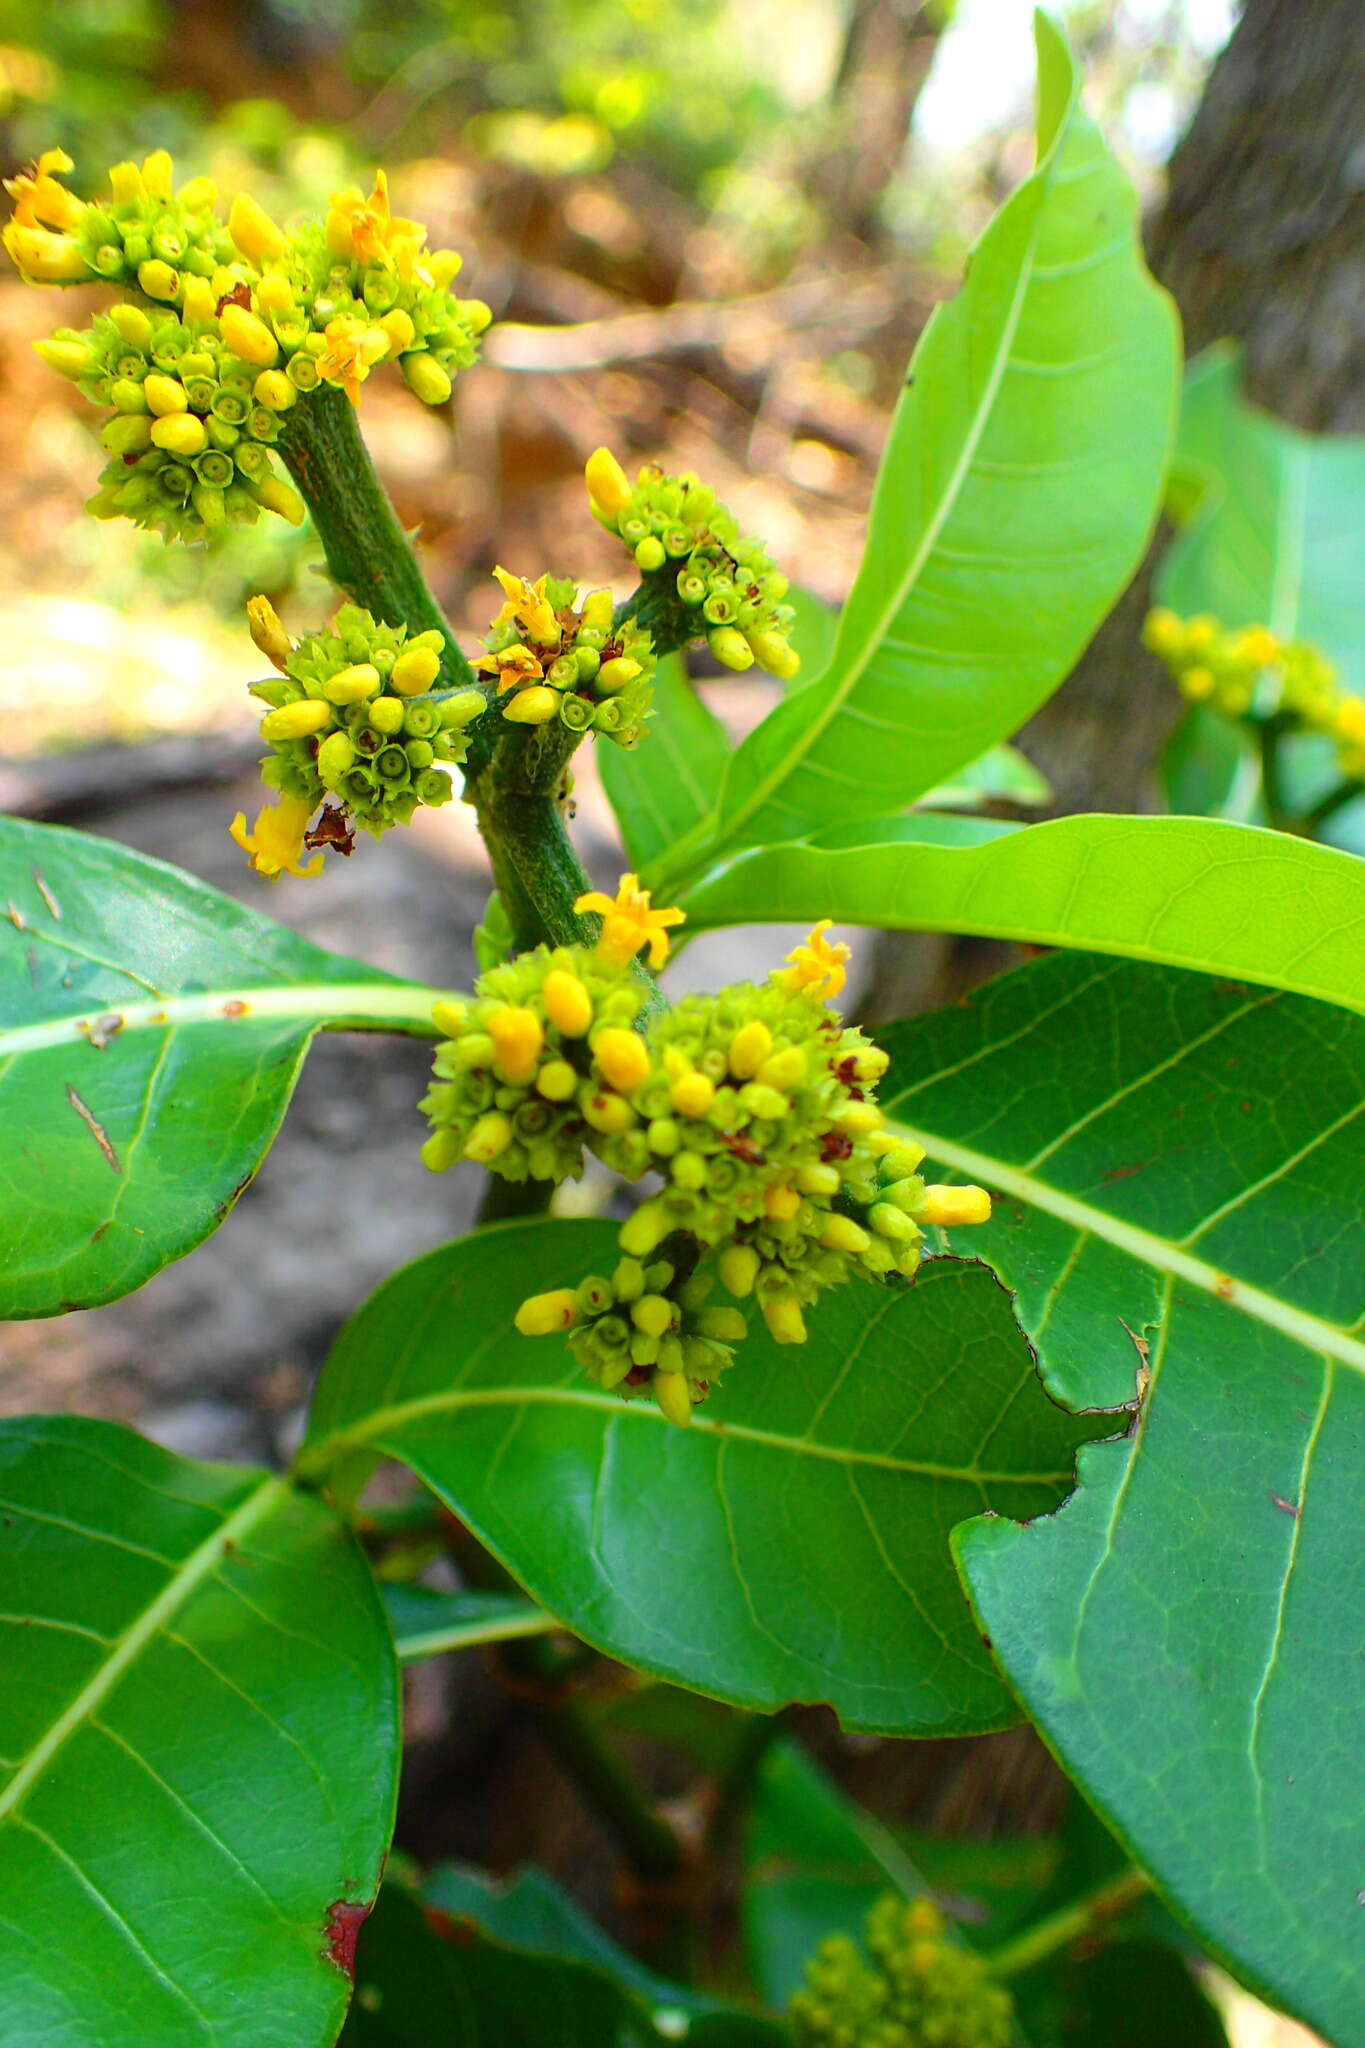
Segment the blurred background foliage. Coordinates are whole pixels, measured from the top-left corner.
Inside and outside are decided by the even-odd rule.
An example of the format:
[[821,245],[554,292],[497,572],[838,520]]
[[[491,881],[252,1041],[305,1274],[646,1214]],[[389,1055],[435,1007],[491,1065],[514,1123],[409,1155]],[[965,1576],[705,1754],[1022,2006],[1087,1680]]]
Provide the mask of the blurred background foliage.
[[[110,162],[167,145],[186,175],[203,171],[287,214],[386,163],[401,206],[467,253],[466,282],[507,326],[443,415],[425,416],[387,376],[368,388],[364,425],[407,522],[421,529],[433,582],[461,625],[483,630],[492,560],[599,576],[615,569],[582,512],[576,474],[595,443],[705,471],[812,590],[837,601],[851,578],[876,459],[907,354],[932,303],[953,289],[967,245],[1029,161],[1031,62],[1028,0],[583,0],[72,0],[50,7],[0,0],[0,158],[11,169],[58,143],[76,159],[76,188],[93,192]],[[97,466],[89,413],[28,347],[55,319],[54,297],[8,279],[0,283],[0,623],[12,655],[0,692],[8,755],[75,741],[249,726],[240,643],[227,626],[250,590],[297,598],[299,623],[316,618],[313,540],[270,521],[192,552],[80,517]],[[1230,26],[1230,0],[1075,0],[1061,9],[1090,69],[1092,99],[1142,183],[1150,184]]]

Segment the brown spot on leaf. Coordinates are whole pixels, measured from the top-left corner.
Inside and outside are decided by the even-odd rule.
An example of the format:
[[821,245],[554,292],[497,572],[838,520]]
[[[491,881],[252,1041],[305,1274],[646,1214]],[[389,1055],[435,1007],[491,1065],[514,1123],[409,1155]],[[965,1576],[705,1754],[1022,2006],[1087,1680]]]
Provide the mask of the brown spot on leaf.
[[225,1017],[234,1018],[247,1014],[249,1006],[246,1001],[239,998],[233,998],[223,1004],[222,1013]]
[[360,1928],[371,1909],[369,1903],[337,1899],[327,1906],[324,1924],[325,1944],[324,1955],[354,1983],[356,1946]]
[[36,866],[33,870],[34,882],[50,914],[56,922],[62,919],[61,908],[49,888],[40,870]]
[[1301,1510],[1298,1505],[1280,1496],[1272,1491],[1269,1497],[1274,1506],[1295,1520],[1299,1518]]
[[71,1085],[67,1083],[66,1090],[67,1098],[72,1108],[86,1125],[110,1167],[117,1174],[121,1174],[123,1170],[113,1146],[104,1129],[88,1106]]
[[12,899],[8,899],[6,904],[5,915],[17,931],[24,932],[29,928],[21,912]]

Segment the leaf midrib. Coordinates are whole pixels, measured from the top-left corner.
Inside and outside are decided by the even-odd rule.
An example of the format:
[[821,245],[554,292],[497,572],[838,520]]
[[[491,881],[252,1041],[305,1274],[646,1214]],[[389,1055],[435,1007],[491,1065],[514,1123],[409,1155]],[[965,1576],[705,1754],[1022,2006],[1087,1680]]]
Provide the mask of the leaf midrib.
[[90,1717],[131,1666],[229,1552],[282,1504],[292,1491],[288,1480],[269,1475],[178,1567],[156,1598],[139,1614],[110,1652],[19,1766],[0,1794],[0,1824],[17,1812],[26,1793],[47,1769],[65,1744]]
[[[554,1404],[594,1409],[614,1417],[631,1417],[665,1428],[672,1428],[651,1403],[623,1403],[617,1396],[560,1384],[469,1389],[452,1388],[372,1411],[363,1420],[304,1447],[296,1465],[300,1476],[311,1476],[328,1467],[341,1452],[354,1447],[373,1444],[410,1421],[482,1407]],[[715,1438],[720,1443],[736,1439],[845,1466],[860,1465],[971,1484],[1072,1485],[1074,1467],[1044,1471],[995,1471],[973,1466],[953,1466],[824,1444],[725,1420],[712,1420],[694,1412],[689,1429]]]
[[994,410],[999,389],[1009,365],[1025,298],[1034,281],[1034,266],[1048,192],[1070,133],[1077,99],[1073,87],[1072,99],[1059,125],[1047,158],[1033,173],[1043,190],[1029,232],[1014,292],[1002,329],[1000,342],[974,423],[923,537],[864,642],[862,651],[851,663],[838,690],[826,694],[821,711],[802,728],[801,745],[761,781],[737,809],[725,817],[716,847],[727,845],[789,774],[794,758],[799,765],[857,685],[918,582],[930,554],[957,503]]
[[133,1004],[110,1003],[104,1010],[81,1009],[37,1024],[0,1028],[0,1061],[56,1045],[91,1044],[91,1034],[104,1018],[120,1018],[120,1025],[106,1038],[105,1049],[127,1034],[189,1025],[245,1023],[263,1019],[287,1019],[361,1027],[370,1024],[437,1037],[430,1015],[433,1003],[448,998],[451,991],[414,984],[298,982],[282,986],[224,988],[181,995],[164,995]]
[[923,1147],[934,1159],[1108,1243],[1162,1273],[1185,1281],[1323,1356],[1334,1358],[1365,1376],[1365,1343],[1338,1327],[1184,1251],[1180,1245],[1069,1194],[1036,1175],[957,1142],[945,1135],[899,1119],[890,1107],[890,1126]]

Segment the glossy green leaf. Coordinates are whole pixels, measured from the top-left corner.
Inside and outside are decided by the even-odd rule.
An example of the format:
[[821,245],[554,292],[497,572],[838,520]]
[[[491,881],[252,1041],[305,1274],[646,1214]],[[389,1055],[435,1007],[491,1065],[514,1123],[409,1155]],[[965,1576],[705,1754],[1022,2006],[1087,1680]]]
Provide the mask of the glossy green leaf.
[[1174,421],[1178,348],[1173,307],[1141,265],[1133,192],[1078,103],[1079,74],[1056,27],[1038,16],[1039,166],[1010,198],[975,247],[961,294],[936,310],[919,342],[881,469],[865,554],[826,674],[784,701],[738,749],[722,797],[716,843],[752,844],[789,837],[829,818],[893,810],[911,801],[1014,731],[1063,679],[1137,562],[1155,516]]
[[826,604],[812,592],[798,585],[789,588],[785,602],[794,610],[795,618],[789,633],[790,640],[801,656],[801,666],[794,676],[783,683],[784,693],[789,695],[824,676],[838,635],[840,610]]
[[1009,803],[1022,807],[1038,807],[1052,802],[1053,792],[1048,782],[1026,757],[1014,747],[1002,742],[958,771],[951,780],[928,791],[919,801],[921,809],[978,809],[992,801]]
[[1365,1500],[1365,1213],[1360,1196],[1365,1104],[1365,1023],[1345,1011],[1237,984],[1061,954],[997,981],[969,1005],[887,1034],[894,1065],[883,1099],[937,1160],[997,1190],[997,1217],[971,1237],[1005,1282],[1052,1391],[1074,1406],[1110,1405],[1148,1387],[1131,1439],[1083,1449],[1080,1488],[1059,1513],[1023,1529],[1004,1519],[973,1521],[960,1536],[961,1559],[983,1627],[1026,1707],[1100,1811],[1214,1952],[1334,2041],[1365,2038],[1365,1980],[1359,1971],[1361,1802],[1353,1794],[1365,1745],[1365,1689],[1359,1684],[1356,1552]]
[[396,1584],[383,1586],[382,1593],[400,1662],[409,1662],[433,1655],[489,1643],[551,1632],[558,1625],[544,1610],[517,1594],[473,1589],[447,1593],[420,1585]]
[[802,921],[821,917],[888,928],[973,933],[1056,947],[1098,950],[1252,981],[1365,1010],[1365,867],[1356,858],[1291,836],[1219,820],[1079,815],[1020,828],[996,822],[917,816],[836,830],[794,844],[755,850],[722,866],[685,899],[690,930],[755,920]]
[[436,994],[325,951],[164,863],[76,832],[0,818],[0,1240],[0,1320],[49,1315],[116,1299],[198,1244],[218,1225],[255,1172],[278,1129],[309,1042],[319,1028],[378,1028],[431,1034],[430,1005]]
[[0,1423],[0,1651],[5,1676],[0,1701],[0,2039],[33,2048],[328,2048],[340,2024],[351,1986],[329,1951],[336,1928],[374,1895],[392,1821],[398,1754],[397,1684],[392,1647],[367,1564],[349,1534],[324,1506],[259,1469],[190,1463],[106,1422],[44,1416]]
[[1159,600],[1185,616],[1211,612],[1227,627],[1264,623],[1284,638],[1313,642],[1335,662],[1349,686],[1365,690],[1365,609],[1361,604],[1361,520],[1365,512],[1365,436],[1304,434],[1245,401],[1240,392],[1240,355],[1234,346],[1210,348],[1189,369],[1177,448],[1187,483],[1180,506],[1188,521],[1160,564],[1156,587]]
[[984,1505],[1027,1516],[1052,1508],[1068,1488],[1075,1445],[1107,1425],[1068,1417],[1043,1398],[1001,1292],[981,1266],[936,1263],[906,1292],[851,1284],[823,1302],[806,1345],[782,1349],[755,1330],[729,1379],[683,1431],[666,1424],[653,1404],[601,1393],[558,1340],[519,1338],[512,1317],[526,1291],[570,1283],[615,1260],[613,1225],[565,1221],[508,1224],[436,1251],[388,1281],[342,1332],[320,1380],[300,1464],[316,1474],[357,1451],[400,1458],[477,1533],[532,1595],[576,1634],[623,1661],[735,1703],[770,1709],[794,1699],[828,1699],[848,1725],[924,1734],[996,1726],[1013,1718],[1012,1706],[970,1624],[945,1548],[950,1527]]
[[804,1981],[804,1966],[820,1942],[833,1933],[860,1937],[869,1907],[889,1889],[911,1896],[930,1888],[887,1830],[847,1799],[797,1743],[777,1742],[763,1760],[755,1782],[746,1839],[742,1918],[751,1971],[761,1994],[770,2005],[783,2008]]
[[[777,2048],[785,2037],[767,2021],[739,2011],[731,2004],[658,1975],[608,1937],[552,1879],[537,1869],[524,1869],[500,1884],[476,1870],[451,1863],[432,1872],[422,1886],[422,1899],[458,1920],[474,1926],[498,1943],[541,1958],[552,1956],[591,1964],[657,2012],[682,2013],[692,2021],[704,2015],[743,2023],[744,2033],[733,2037],[760,2048],[771,2042]],[[688,2032],[675,2037],[693,2038]]]
[[679,654],[662,659],[654,673],[654,710],[642,743],[629,751],[604,742],[595,752],[599,770],[629,857],[639,871],[661,857],[713,809],[731,755],[724,729],[690,682],[684,658]]
[[662,2040],[686,2041],[690,2048],[781,2048],[783,2034],[771,2022],[732,2009],[693,2011],[682,1993],[666,2005],[661,1995],[673,1989],[659,1980],[661,2002],[642,1996],[631,1983],[617,1981],[595,1960],[561,1952],[540,1955],[480,1932],[465,1906],[457,1917],[421,1903],[402,1888],[389,1884],[359,1938],[356,1999],[341,2039],[342,2048],[483,2048],[656,2048]]

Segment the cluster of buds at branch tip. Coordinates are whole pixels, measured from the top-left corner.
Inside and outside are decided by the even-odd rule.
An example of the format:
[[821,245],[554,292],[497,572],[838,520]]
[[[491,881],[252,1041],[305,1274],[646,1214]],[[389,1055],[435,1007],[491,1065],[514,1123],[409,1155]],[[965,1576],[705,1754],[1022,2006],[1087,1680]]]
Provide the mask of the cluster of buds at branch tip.
[[[632,966],[641,950],[662,966],[680,911],[655,906],[629,875],[614,898],[591,891],[576,906],[603,918],[596,947],[539,948],[480,977],[473,1002],[438,1005],[436,1081],[422,1105],[434,1125],[423,1156],[436,1171],[470,1157],[505,1178],[558,1180],[580,1171],[588,1150],[628,1181],[656,1174],[662,1183],[621,1226],[614,1270],[528,1297],[516,1319],[523,1335],[566,1334],[577,1358],[600,1384],[628,1398],[648,1392],[671,1422],[684,1423],[730,1363],[747,1327],[742,1303],[752,1301],[777,1344],[803,1343],[806,1312],[826,1289],[855,1276],[911,1278],[918,1265],[924,1228],[987,1221],[991,1202],[981,1189],[927,1187],[918,1172],[922,1151],[889,1131],[873,1096],[888,1056],[824,1005],[843,985],[847,948],[830,942],[823,922],[766,981],[685,998],[671,1011],[644,1019],[644,989]],[[711,1299],[719,1286],[736,1306]]]
[[1324,734],[1335,742],[1342,774],[1365,780],[1365,699],[1341,687],[1333,664],[1311,643],[1286,641],[1260,623],[1229,631],[1207,613],[1184,619],[1165,607],[1150,612],[1143,627],[1144,643],[1164,662],[1184,696],[1193,703],[1206,703],[1226,716],[1261,724],[1272,718],[1300,731]]
[[580,602],[573,582],[545,574],[532,583],[498,566],[494,572],[506,599],[494,620],[476,669],[493,677],[504,720],[529,727],[558,722],[576,734],[590,731],[628,749],[637,744],[650,711],[654,657],[650,638],[631,620],[614,625],[611,593],[606,590],[590,591]]
[[[247,606],[251,638],[279,673],[250,687],[267,706],[260,731],[273,750],[262,763],[262,781],[284,799],[277,811],[265,811],[250,835],[240,814],[230,829],[262,873],[316,874],[323,863],[301,864],[303,847],[349,852],[356,825],[377,837],[395,823],[408,824],[419,806],[440,807],[456,794],[450,771],[465,758],[468,727],[486,707],[483,690],[438,688],[444,637],[434,630],[410,636],[405,627],[380,622],[358,606],[342,606],[331,627],[294,643],[265,597],[254,597]],[[276,858],[285,818],[299,842],[293,859]],[[323,804],[328,806],[312,831],[307,823]]]
[[[664,646],[704,640],[718,661],[737,672],[756,665],[787,681],[799,670],[800,660],[788,637],[795,613],[784,601],[789,586],[759,542],[741,533],[731,513],[693,473],[670,476],[652,464],[641,469],[633,488],[615,455],[601,447],[588,459],[585,474],[591,514],[629,547],[643,583],[637,616]],[[655,620],[668,623],[666,640],[655,629]]]
[[[39,352],[113,415],[102,437],[113,458],[92,508],[103,516],[126,514],[175,538],[198,539],[216,526],[269,509],[301,519],[302,501],[271,471],[269,449],[280,431],[275,417],[323,386],[338,385],[354,403],[374,366],[395,360],[418,398],[435,405],[449,399],[454,373],[473,362],[490,312],[480,301],[454,298],[450,288],[462,260],[454,250],[429,250],[421,224],[392,215],[383,171],[368,196],[353,188],[333,196],[327,216],[280,226],[250,196],[239,193],[222,221],[212,181],[196,177],[176,191],[170,157],[163,151],[111,170],[109,197],[83,202],[61,182],[72,163],[61,151],[48,151],[30,171],[6,182],[16,207],[3,239],[22,276],[35,283],[107,282],[130,297],[83,334],[64,328]],[[177,384],[162,412],[152,396],[151,376]],[[123,314],[129,330],[110,332]]]
[[791,2000],[790,2015],[797,2048],[914,2048],[1008,2048],[1013,2036],[1013,2002],[1007,1990],[992,1979],[989,1962],[956,1940],[934,1902],[923,1896],[908,1900],[889,1893],[875,1902],[865,1921],[864,1948],[848,1935],[834,1935],[822,1942],[806,1965],[806,1983]]

